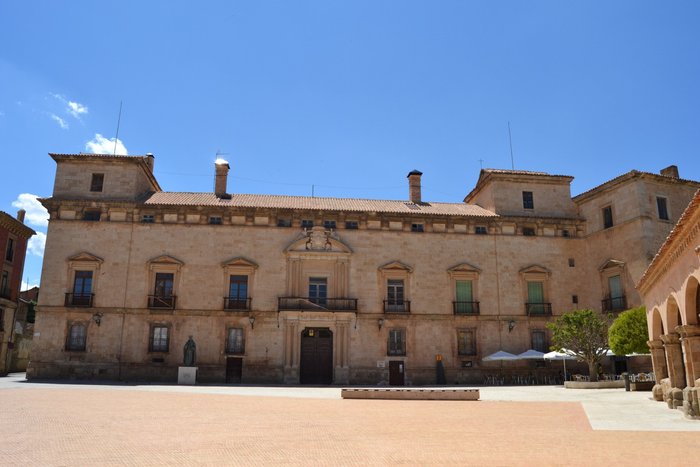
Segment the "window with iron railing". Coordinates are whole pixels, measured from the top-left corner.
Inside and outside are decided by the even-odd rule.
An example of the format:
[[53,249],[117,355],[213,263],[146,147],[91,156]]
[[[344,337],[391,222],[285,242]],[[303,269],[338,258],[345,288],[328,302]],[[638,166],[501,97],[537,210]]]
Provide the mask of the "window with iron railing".
[[68,338],[66,344],[66,350],[71,351],[84,351],[86,348],[86,326],[81,323],[75,323],[70,326]]
[[169,352],[169,330],[168,326],[162,325],[154,325],[151,329],[150,352]]
[[392,356],[405,356],[406,354],[405,329],[389,329],[387,355]]
[[244,333],[242,328],[229,328],[228,330],[226,344],[226,353],[231,354],[242,354],[245,352],[244,337]]

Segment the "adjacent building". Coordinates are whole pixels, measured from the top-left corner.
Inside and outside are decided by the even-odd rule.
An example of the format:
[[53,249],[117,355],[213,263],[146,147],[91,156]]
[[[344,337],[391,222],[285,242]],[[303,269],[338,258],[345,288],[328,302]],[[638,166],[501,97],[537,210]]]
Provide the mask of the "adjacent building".
[[422,199],[420,171],[409,172],[407,200],[384,200],[239,194],[227,189],[228,162],[219,160],[215,165],[213,193],[164,192],[153,175],[154,157],[71,154],[51,154],[57,165],[53,196],[42,200],[50,216],[32,354],[27,373],[29,378],[90,378],[174,381],[183,359],[183,346],[191,335],[195,343],[199,381],[304,384],[434,384],[437,358],[442,360],[448,383],[482,383],[490,374],[557,375],[562,367],[542,362],[484,362],[483,357],[502,349],[516,354],[531,348],[547,352],[550,338],[546,323],[567,311],[585,307],[614,313],[642,303],[634,285],[700,185],[680,178],[674,166],[656,174],[632,171],[573,198],[569,190],[572,177],[539,172],[484,169],[464,202],[444,203]]
[[23,224],[25,211],[20,209],[16,219],[4,212],[0,211],[0,245],[2,257],[0,271],[0,376],[8,373],[11,351],[14,346],[13,338],[16,313],[28,240],[35,232]]

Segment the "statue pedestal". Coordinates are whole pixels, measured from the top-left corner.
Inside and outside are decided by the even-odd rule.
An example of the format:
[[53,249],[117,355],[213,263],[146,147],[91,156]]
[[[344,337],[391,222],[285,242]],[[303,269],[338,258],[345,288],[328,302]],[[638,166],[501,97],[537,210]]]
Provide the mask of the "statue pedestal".
[[183,385],[192,385],[196,384],[196,378],[198,367],[186,367],[180,366],[178,370],[178,384]]

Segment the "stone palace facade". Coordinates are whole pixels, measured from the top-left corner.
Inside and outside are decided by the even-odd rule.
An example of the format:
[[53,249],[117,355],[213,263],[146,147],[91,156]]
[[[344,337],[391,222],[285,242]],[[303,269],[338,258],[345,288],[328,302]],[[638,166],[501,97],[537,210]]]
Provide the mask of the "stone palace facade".
[[483,362],[483,357],[502,349],[516,354],[531,348],[547,352],[550,336],[545,323],[568,310],[586,308],[617,312],[642,303],[634,287],[700,184],[680,178],[674,165],[657,174],[632,171],[572,198],[569,190],[572,177],[538,172],[484,169],[463,203],[432,203],[421,198],[421,172],[410,171],[405,201],[236,194],[227,192],[228,162],[216,161],[214,193],[163,192],[153,174],[154,157],[71,154],[50,154],[57,164],[53,196],[42,200],[50,215],[32,354],[27,373],[29,378],[80,378],[122,380],[175,381],[183,358],[183,346],[190,336],[195,340],[198,381],[305,384],[430,384],[436,381],[436,360],[441,360],[448,384],[481,383],[490,372],[557,374],[562,365],[538,362]]

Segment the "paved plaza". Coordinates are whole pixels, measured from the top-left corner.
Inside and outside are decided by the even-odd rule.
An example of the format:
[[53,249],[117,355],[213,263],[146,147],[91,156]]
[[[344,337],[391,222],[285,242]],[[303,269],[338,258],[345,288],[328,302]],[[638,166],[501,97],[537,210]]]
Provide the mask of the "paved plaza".
[[650,393],[609,390],[572,390],[557,386],[481,387],[481,401],[413,401],[341,400],[339,387],[300,387],[204,386],[44,383],[26,383],[23,373],[0,378],[0,465],[351,465],[653,465],[695,465],[697,458],[687,454],[700,452],[700,422],[684,419],[681,413],[649,399]]

